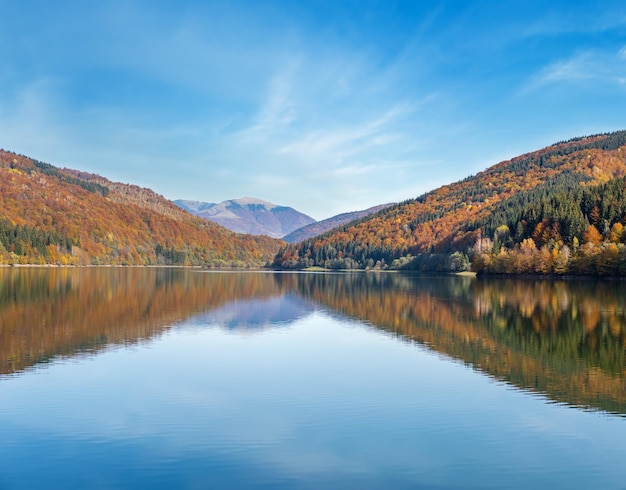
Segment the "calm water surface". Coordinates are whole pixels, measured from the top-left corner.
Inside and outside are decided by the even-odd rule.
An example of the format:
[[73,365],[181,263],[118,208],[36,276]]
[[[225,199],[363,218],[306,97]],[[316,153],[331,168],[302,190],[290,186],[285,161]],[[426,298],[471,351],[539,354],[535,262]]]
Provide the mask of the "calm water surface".
[[225,273],[170,269],[4,269],[0,274],[0,488],[626,488],[626,283],[511,281],[453,277],[423,278],[391,274]]

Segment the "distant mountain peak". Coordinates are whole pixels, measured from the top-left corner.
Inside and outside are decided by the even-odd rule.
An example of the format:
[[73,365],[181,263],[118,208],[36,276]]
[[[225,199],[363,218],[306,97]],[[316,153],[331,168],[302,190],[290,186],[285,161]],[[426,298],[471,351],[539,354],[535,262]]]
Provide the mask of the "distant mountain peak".
[[236,203],[242,206],[253,205],[262,205],[266,208],[270,210],[280,206],[261,199],[250,197],[242,197],[242,198],[225,201],[226,202]]
[[223,201],[219,203],[203,203],[198,201],[178,200],[174,201],[175,204],[195,215],[217,223],[235,232],[256,235],[264,235],[275,238],[280,238],[299,228],[315,222],[313,218],[290,207],[282,206],[260,199],[252,197],[244,197],[236,199]]

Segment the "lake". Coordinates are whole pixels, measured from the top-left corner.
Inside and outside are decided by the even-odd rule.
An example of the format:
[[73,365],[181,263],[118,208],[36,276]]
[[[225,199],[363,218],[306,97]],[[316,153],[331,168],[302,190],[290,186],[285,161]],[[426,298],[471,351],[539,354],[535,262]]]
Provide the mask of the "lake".
[[0,488],[569,488],[626,488],[626,282],[510,280],[461,277],[430,278],[388,273],[205,272],[197,270],[137,268],[0,268]]

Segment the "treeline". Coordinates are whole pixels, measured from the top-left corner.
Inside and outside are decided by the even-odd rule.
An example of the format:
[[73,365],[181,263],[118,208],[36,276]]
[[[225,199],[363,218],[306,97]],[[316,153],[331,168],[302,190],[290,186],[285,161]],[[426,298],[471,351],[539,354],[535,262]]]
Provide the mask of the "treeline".
[[521,274],[525,273],[617,276],[626,275],[626,234],[623,229],[626,222],[626,178],[615,178],[604,185],[589,187],[563,185],[538,189],[534,199],[523,205],[523,199],[516,199],[514,203],[509,203],[485,224],[485,238],[478,239],[473,250],[473,269],[480,273],[507,274]]
[[86,181],[61,172],[59,169],[50,164],[38,161],[33,159],[32,162],[37,168],[39,172],[45,175],[56,177],[59,181],[75,185],[77,185],[86,190],[93,193],[97,193],[104,197],[106,197],[109,192],[108,188],[100,184]]
[[14,225],[6,220],[0,219],[0,263],[43,264],[49,263],[70,264],[72,247],[79,244],[73,239],[53,231],[43,230],[28,226]]
[[465,226],[464,231],[475,238],[473,246],[455,249],[454,243],[439,253],[431,252],[401,255],[392,246],[374,247],[349,240],[341,250],[329,244],[310,248],[316,240],[308,240],[295,247],[286,247],[281,250],[275,261],[292,268],[318,266],[334,269],[357,269],[361,268],[453,272],[473,270],[479,273],[508,274],[545,274],[626,275],[626,177],[616,178],[603,185],[588,187],[579,185],[589,180],[584,176],[574,174],[555,178],[531,191],[521,193],[499,204],[490,215]]

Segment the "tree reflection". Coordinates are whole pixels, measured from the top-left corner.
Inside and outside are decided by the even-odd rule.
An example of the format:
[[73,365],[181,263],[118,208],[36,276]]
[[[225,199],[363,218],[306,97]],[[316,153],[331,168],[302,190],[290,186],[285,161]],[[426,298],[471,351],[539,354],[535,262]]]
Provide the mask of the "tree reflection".
[[[79,269],[5,269],[0,269],[0,374],[14,373],[55,357],[98,351],[109,345],[123,345],[145,341],[194,316],[209,323],[222,316],[238,328],[255,328],[283,323],[320,307],[333,314],[352,317],[383,330],[400,339],[417,342],[433,350],[462,361],[491,376],[521,388],[545,394],[554,400],[578,406],[626,414],[626,285],[620,282],[507,280],[460,277],[427,278],[393,273],[300,274],[296,273],[207,273],[178,269],[123,268]],[[284,308],[273,299],[301,297]]]
[[149,339],[175,324],[238,298],[267,298],[281,293],[269,274],[211,274],[164,268],[49,268],[1,268],[0,273],[0,374],[13,373],[55,357],[99,350],[111,344],[130,344]]
[[345,314],[365,321],[401,337],[427,345],[431,349],[465,362],[492,376],[522,388],[544,393],[556,400],[578,406],[600,408],[611,412],[626,413],[625,347],[626,343],[626,285],[616,282],[581,282],[514,280],[479,280],[461,277],[429,278],[405,276],[397,274],[347,274],[338,276],[301,277],[298,286],[302,294]]

